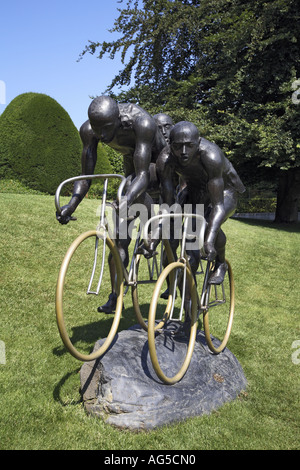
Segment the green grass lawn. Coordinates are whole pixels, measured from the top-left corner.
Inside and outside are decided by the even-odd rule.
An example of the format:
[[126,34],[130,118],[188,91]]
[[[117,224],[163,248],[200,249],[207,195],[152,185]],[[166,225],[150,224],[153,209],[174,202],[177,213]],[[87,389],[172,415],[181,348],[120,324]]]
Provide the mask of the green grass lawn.
[[[271,223],[230,220],[223,226],[228,239],[227,256],[231,261],[235,275],[236,293],[236,310],[232,333],[228,346],[240,362],[248,381],[248,388],[240,397],[208,416],[197,417],[150,432],[133,433],[116,429],[93,417],[87,416],[80,401],[79,389],[80,385],[79,372],[81,365],[63,348],[56,324],[54,298],[58,271],[66,249],[77,235],[97,225],[97,201],[85,199],[77,210],[78,221],[62,226],[55,220],[54,197],[29,194],[0,193],[1,207],[1,227],[0,340],[5,346],[5,363],[0,364],[0,449],[65,449],[142,450],[251,449],[299,449],[300,433],[300,365],[292,345],[300,337],[299,306],[300,226],[279,227]],[[120,324],[120,329],[136,323],[131,305],[131,297],[128,293],[125,299],[125,314]],[[108,320],[99,318],[98,325],[104,324]],[[94,340],[98,339],[96,330]]]

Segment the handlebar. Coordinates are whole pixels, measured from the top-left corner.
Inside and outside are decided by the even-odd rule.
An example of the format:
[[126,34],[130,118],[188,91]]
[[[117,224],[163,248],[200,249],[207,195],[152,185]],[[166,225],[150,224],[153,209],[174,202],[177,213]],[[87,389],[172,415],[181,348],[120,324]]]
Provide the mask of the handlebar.
[[202,222],[199,233],[196,235],[199,240],[199,248],[202,249],[204,245],[204,239],[207,223],[203,215],[198,214],[186,213],[164,213],[166,214],[161,214],[151,217],[146,223],[144,227],[143,237],[145,246],[149,248],[147,237],[149,225],[156,220],[166,218],[185,218],[184,224],[183,237],[184,242],[188,236],[187,231],[187,225],[189,218],[197,218]]
[[116,174],[97,174],[93,175],[82,175],[74,177],[67,179],[61,183],[60,184],[57,189],[55,195],[55,204],[58,216],[59,215],[61,215],[60,196],[61,191],[63,186],[68,183],[80,180],[86,180],[91,179],[89,180],[98,179],[103,179],[118,178],[122,180],[120,185],[118,189],[117,196],[118,203],[120,202],[123,190],[126,182],[126,178],[122,175]]

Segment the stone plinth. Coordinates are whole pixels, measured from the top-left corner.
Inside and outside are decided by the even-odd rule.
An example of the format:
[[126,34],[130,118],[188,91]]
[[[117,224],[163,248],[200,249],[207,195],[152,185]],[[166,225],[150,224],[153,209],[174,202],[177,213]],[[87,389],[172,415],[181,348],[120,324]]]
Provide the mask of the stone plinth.
[[[198,332],[195,348],[189,369],[181,381],[173,385],[165,385],[157,377],[153,368],[149,354],[147,333],[137,326],[118,333],[112,346],[100,360],[84,363],[81,369],[81,388],[84,406],[87,412],[102,418],[108,423],[124,429],[137,430],[148,430],[192,417],[208,414],[222,406],[226,402],[236,399],[239,393],[246,388],[247,382],[240,364],[234,355],[226,348],[220,355],[213,355],[208,349],[203,332]],[[173,336],[161,334],[158,338],[159,344],[158,355],[161,360],[161,367],[166,375],[174,375],[181,360],[186,341],[181,339],[176,341]],[[96,343],[95,350],[100,347],[103,340]],[[177,328],[171,324],[169,328]]]

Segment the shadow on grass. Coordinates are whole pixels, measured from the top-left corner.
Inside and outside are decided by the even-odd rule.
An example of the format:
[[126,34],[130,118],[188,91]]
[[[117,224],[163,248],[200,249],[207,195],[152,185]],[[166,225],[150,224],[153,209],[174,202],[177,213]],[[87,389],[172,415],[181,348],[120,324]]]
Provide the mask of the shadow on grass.
[[300,222],[288,224],[286,223],[282,223],[280,224],[273,221],[268,220],[252,219],[235,217],[233,220],[236,220],[244,224],[246,224],[250,226],[254,226],[273,229],[287,232],[292,233],[300,233]]
[[79,374],[80,370],[80,368],[78,368],[73,371],[66,374],[65,374],[55,387],[53,391],[53,397],[56,402],[60,403],[62,407],[73,405],[77,405],[81,403],[82,401],[82,396],[81,398],[80,394],[78,400],[69,399],[67,398],[63,398],[63,390],[71,380],[73,376]]
[[[96,321],[77,327],[75,326],[71,328],[70,335],[70,340],[76,349],[76,345],[80,343],[80,348],[78,345],[78,348],[82,353],[87,354],[91,353],[96,342],[100,339],[106,338],[111,328],[114,317],[114,314],[107,314],[103,319],[103,317]],[[135,316],[132,308],[125,308],[122,313],[118,329],[118,332],[137,324],[137,320]],[[53,349],[53,354],[57,356],[61,356],[69,352],[62,343],[61,345]]]
[[[114,317],[113,315],[107,315],[98,321],[77,327],[73,327],[71,330],[71,335],[70,339],[75,348],[80,342],[80,351],[86,354],[91,353],[97,341],[101,339],[106,338],[109,333]],[[64,390],[68,388],[75,375],[79,374],[83,363],[79,362],[79,367],[70,372],[66,373],[57,384],[53,391],[53,397],[56,402],[60,403],[63,407],[71,405],[77,405],[82,403],[82,397],[84,390],[78,389],[78,399],[71,399],[66,395],[64,398]],[[138,324],[133,308],[125,308],[122,312],[117,334],[108,349],[108,351],[113,347],[118,338],[118,332]],[[53,349],[54,356],[62,356],[70,353],[61,342],[61,345]],[[101,357],[94,361],[94,364],[91,373],[91,377],[92,377],[99,364]],[[90,381],[87,380],[86,387]],[[146,309],[146,304],[143,308]]]
[[[98,321],[86,324],[79,327],[73,327],[71,330],[71,335],[70,339],[75,348],[79,342],[81,346],[77,348],[83,353],[87,354],[91,353],[97,341],[101,339],[106,338],[110,330],[114,316],[108,314],[105,318],[101,317]],[[73,381],[73,376],[79,374],[83,363],[78,360],[79,367],[72,371],[64,375],[54,388],[53,393],[53,397],[56,402],[60,403],[63,407],[71,405],[79,405],[82,401],[82,395],[83,391],[78,388],[79,398],[75,400],[63,397],[63,390],[68,388],[68,384]],[[138,323],[131,307],[123,310],[119,325],[118,332],[128,328]],[[61,345],[53,349],[53,354],[59,357],[70,353],[61,342]],[[94,363],[93,370],[94,371],[102,358],[98,358]],[[117,333],[113,341],[108,350],[112,348],[118,337],[118,333]]]
[[[84,354],[89,354],[92,352],[97,341],[106,338],[110,331],[114,317],[112,313],[99,319],[99,321],[89,323],[77,327],[75,326],[71,328],[70,335],[70,339],[74,347]],[[109,349],[111,348],[117,339],[118,332],[120,332],[136,325],[139,327],[138,321],[135,315],[132,307],[130,308],[124,308],[122,314],[116,336]],[[53,350],[53,354],[59,357],[69,353],[69,352],[61,341],[61,345],[54,348]],[[149,309],[149,304],[140,304],[140,308],[146,323]]]

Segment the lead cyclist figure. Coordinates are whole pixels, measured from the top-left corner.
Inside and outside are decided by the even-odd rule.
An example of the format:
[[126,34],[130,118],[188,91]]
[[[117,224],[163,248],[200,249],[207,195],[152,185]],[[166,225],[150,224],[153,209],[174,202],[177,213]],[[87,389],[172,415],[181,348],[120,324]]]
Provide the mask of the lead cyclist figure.
[[[156,122],[152,116],[138,105],[127,103],[118,103],[110,97],[102,96],[94,99],[88,109],[88,120],[81,126],[80,134],[83,145],[82,158],[82,175],[93,174],[97,159],[97,148],[99,141],[104,143],[123,155],[125,176],[128,180],[125,189],[125,196],[118,210],[121,214],[123,201],[128,208],[134,203],[140,203],[146,206],[150,215],[152,199],[146,191],[150,187],[157,184],[157,179],[155,163],[158,156],[166,145],[166,141]],[[71,199],[68,204],[63,207],[61,213],[57,218],[62,225],[70,221],[75,210],[88,191],[91,184],[90,180],[75,181]],[[114,284],[115,272],[112,260],[110,260],[110,269],[112,290],[107,303],[99,307],[99,312],[113,313],[116,305],[116,294],[114,290]],[[126,239],[117,240],[118,247],[122,262],[126,269],[128,262],[128,247],[131,240],[129,235]]]

